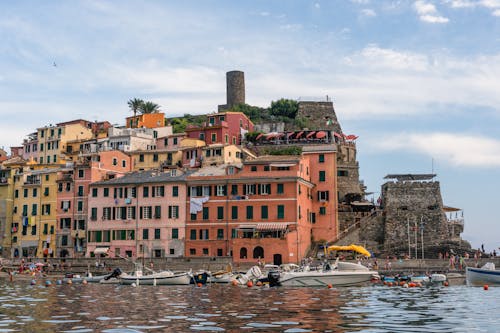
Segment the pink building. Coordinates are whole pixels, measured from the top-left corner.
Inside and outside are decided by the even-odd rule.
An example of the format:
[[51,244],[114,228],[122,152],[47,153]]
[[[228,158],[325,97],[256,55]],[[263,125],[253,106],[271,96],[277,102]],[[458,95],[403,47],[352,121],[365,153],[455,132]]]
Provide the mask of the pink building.
[[185,222],[186,217],[185,210],[186,191],[185,186],[185,175],[179,170],[173,169],[164,171],[150,170],[130,173],[118,178],[91,184],[88,209],[89,219],[87,237],[87,256],[92,256],[98,247],[102,251],[109,251],[111,256],[144,257],[169,257],[184,256]]
[[254,125],[250,119],[242,112],[228,112],[230,111],[207,115],[207,121],[202,127],[192,127],[185,129],[186,133],[189,138],[198,139],[205,141],[207,145],[216,143],[240,145],[245,133],[254,131]]
[[84,256],[86,248],[86,231],[88,220],[88,203],[89,185],[93,182],[99,181],[116,177],[130,171],[131,169],[131,160],[129,156],[120,151],[104,151],[88,157],[71,167],[64,168],[58,173],[57,184],[57,216],[58,222],[56,234],[58,256],[63,257],[68,257]]

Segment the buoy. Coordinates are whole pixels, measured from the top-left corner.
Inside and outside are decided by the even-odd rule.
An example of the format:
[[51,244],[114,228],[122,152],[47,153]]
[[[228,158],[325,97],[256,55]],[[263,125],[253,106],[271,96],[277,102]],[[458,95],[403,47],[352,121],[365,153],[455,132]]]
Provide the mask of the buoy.
[[253,288],[253,282],[252,281],[248,281],[247,283],[247,287],[251,288],[252,286]]
[[393,283],[392,282],[388,282],[387,285],[390,287],[392,287]]
[[489,288],[489,287],[486,283],[483,287],[484,290],[488,290]]
[[259,280],[256,284],[256,286],[260,286],[259,287],[263,285],[264,284],[260,281]]
[[35,285],[36,284],[36,280],[34,279],[31,280],[31,285]]
[[442,284],[447,287],[449,285],[448,281],[446,281]]
[[329,289],[333,288],[332,284],[328,284],[327,288],[328,286],[328,290]]
[[237,280],[232,280],[232,282],[231,282],[233,286],[236,286],[238,284]]
[[198,287],[202,287],[202,283],[200,282],[198,282],[197,285]]

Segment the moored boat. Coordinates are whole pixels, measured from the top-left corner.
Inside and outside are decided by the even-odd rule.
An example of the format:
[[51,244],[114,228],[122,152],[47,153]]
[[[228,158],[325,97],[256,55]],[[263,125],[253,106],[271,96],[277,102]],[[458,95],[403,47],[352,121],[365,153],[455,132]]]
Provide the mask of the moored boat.
[[480,268],[466,267],[466,282],[468,286],[474,286],[495,285],[500,285],[500,270],[496,270],[494,263],[489,262]]
[[139,285],[189,285],[192,280],[192,276],[191,272],[174,272],[167,270],[164,271],[151,273],[143,276],[142,271],[136,271],[132,274],[123,273],[118,276],[120,283],[126,285],[130,285],[134,284],[138,286]]

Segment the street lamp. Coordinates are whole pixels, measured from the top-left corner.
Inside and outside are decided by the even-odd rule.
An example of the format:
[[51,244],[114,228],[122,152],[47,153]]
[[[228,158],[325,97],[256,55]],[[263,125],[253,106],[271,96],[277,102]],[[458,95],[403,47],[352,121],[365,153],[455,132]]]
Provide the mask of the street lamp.
[[420,226],[421,236],[422,255],[422,259],[424,259],[424,240],[423,235],[425,222],[424,224],[423,220],[423,216],[421,216]]

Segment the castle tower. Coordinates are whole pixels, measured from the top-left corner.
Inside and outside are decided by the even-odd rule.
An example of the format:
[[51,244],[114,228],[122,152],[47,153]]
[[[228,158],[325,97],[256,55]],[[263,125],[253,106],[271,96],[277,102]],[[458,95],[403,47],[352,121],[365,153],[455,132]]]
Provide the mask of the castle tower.
[[240,104],[245,104],[245,91],[244,72],[240,71],[230,71],[226,73],[227,92],[227,108],[230,109],[234,106]]

